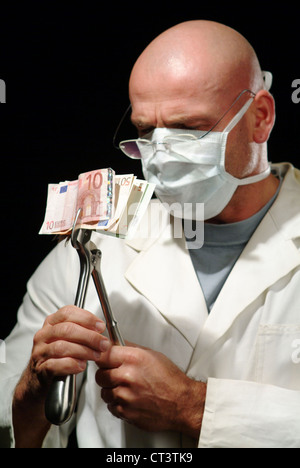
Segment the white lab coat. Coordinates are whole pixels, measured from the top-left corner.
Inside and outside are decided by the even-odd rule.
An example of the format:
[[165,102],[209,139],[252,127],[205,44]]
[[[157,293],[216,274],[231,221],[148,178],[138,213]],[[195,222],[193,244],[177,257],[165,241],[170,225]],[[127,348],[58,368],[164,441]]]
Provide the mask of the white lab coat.
[[[192,378],[208,382],[206,403],[199,447],[300,447],[300,172],[287,164],[277,165],[285,176],[279,196],[253,235],[227,280],[209,316],[202,292],[183,237],[174,240],[166,211],[162,215],[162,222],[155,225],[156,233],[149,239],[140,237],[127,242],[97,234],[92,238],[103,252],[102,269],[111,304],[125,339],[159,351],[166,355]],[[30,356],[33,335],[41,326],[46,316],[64,305],[73,303],[78,279],[78,255],[72,247],[61,242],[41,265],[28,283],[28,291],[18,315],[18,324],[6,342],[6,364],[0,364],[0,440],[13,443],[13,432],[11,428],[11,403],[13,390]],[[79,447],[193,447],[197,443],[177,433],[147,433],[114,418],[100,399],[100,390],[95,381],[96,364],[89,363],[86,381],[81,388],[77,413],[73,421],[60,428],[52,427],[43,443],[45,447],[65,446],[68,433],[76,417]],[[97,297],[91,281],[85,308],[102,316]],[[160,202],[154,202],[157,209],[162,210]]]

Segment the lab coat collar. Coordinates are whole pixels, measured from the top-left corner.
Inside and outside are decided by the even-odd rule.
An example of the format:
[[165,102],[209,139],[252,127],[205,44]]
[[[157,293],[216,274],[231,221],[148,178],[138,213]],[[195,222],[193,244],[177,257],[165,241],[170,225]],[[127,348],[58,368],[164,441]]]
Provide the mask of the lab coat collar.
[[[300,215],[299,211],[300,189],[300,172],[288,164],[274,165],[282,174],[284,178],[280,192],[275,202],[255,232],[238,260],[219,295],[209,316],[207,310],[206,303],[187,249],[184,237],[173,239],[172,232],[172,225],[166,216],[158,231],[158,238],[137,238],[126,242],[140,253],[126,272],[126,279],[157,308],[164,317],[177,328],[196,349],[195,356],[199,356],[217,339],[225,333],[239,314],[265,290],[300,264],[300,254],[294,241],[300,238]],[[156,201],[157,209],[161,209],[159,202]]]
[[277,172],[279,176],[284,178],[280,192],[280,193],[269,212],[278,230],[286,240],[300,238],[300,211],[299,207],[300,201],[300,171],[288,163],[282,163],[280,164],[273,164],[272,168]]

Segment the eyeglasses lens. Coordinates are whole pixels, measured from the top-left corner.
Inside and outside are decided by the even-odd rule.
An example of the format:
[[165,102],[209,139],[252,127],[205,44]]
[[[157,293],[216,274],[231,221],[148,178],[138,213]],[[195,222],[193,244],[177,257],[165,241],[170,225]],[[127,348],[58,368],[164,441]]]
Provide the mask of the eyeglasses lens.
[[137,144],[136,141],[124,141],[120,143],[120,149],[128,156],[133,159],[141,159],[141,154]]

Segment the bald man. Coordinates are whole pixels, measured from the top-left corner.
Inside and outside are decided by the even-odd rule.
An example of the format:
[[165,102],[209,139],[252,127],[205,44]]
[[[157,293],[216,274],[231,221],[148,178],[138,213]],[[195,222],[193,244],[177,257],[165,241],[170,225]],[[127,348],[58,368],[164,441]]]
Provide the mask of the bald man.
[[[145,178],[156,183],[157,200],[151,205],[157,235],[124,241],[95,235],[94,240],[103,252],[103,270],[110,300],[126,342],[126,347],[113,346],[106,337],[96,294],[90,289],[84,310],[62,304],[72,304],[78,275],[78,259],[71,246],[60,243],[42,264],[28,284],[28,291],[19,312],[18,325],[6,341],[7,364],[1,370],[0,437],[18,447],[53,447],[66,446],[70,430],[77,424],[78,447],[299,447],[300,374],[299,370],[300,340],[299,304],[300,296],[300,218],[299,213],[300,173],[289,164],[268,165],[267,142],[275,120],[274,100],[268,90],[256,55],[249,43],[237,32],[223,25],[207,21],[192,21],[175,26],[156,38],[137,60],[130,78],[131,119],[138,132],[139,139],[119,143],[127,156],[141,159]],[[78,391],[77,411],[71,422],[61,427],[50,426],[44,415],[45,398],[54,377],[80,373],[84,370],[87,374]],[[173,224],[185,225],[186,221],[203,222],[205,236],[202,248],[187,243],[184,228],[180,236],[174,236]],[[204,204],[203,217],[199,218],[193,207]],[[153,212],[159,212],[162,223],[156,225]]]

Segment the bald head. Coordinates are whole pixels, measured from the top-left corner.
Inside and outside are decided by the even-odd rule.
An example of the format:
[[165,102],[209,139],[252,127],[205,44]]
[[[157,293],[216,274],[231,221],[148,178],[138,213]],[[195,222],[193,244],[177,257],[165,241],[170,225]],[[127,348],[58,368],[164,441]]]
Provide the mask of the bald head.
[[[252,96],[253,101],[245,114],[229,133],[226,141],[225,168],[228,173],[239,179],[262,173],[268,168],[267,147],[267,140],[274,124],[275,114],[274,100],[265,88],[260,66],[254,50],[245,38],[229,27],[210,21],[190,21],[178,25],[166,31],[155,39],[145,50],[138,59],[131,74],[129,90],[132,109],[131,119],[141,137],[148,134],[156,128],[168,128],[222,132]],[[260,193],[256,185],[254,191],[257,197],[252,194],[252,184],[239,187],[229,204],[220,215],[220,222],[234,222],[251,216],[263,206],[278,186],[270,175],[266,180],[260,182]],[[255,97],[248,92],[241,93],[247,89],[255,93]]]
[[[154,86],[158,84],[161,94],[173,87],[178,90],[188,86],[191,91],[193,87],[204,92],[209,91],[226,93],[229,99],[240,91],[247,88],[256,92],[263,87],[263,83],[260,65],[253,49],[246,39],[234,30],[224,25],[215,22],[198,20],[182,23],[166,31],[159,36],[146,48],[137,61],[133,69],[130,82],[130,94],[133,98],[136,91],[143,92],[143,84],[146,92],[154,91]],[[136,82],[139,82],[139,90],[136,89]]]

